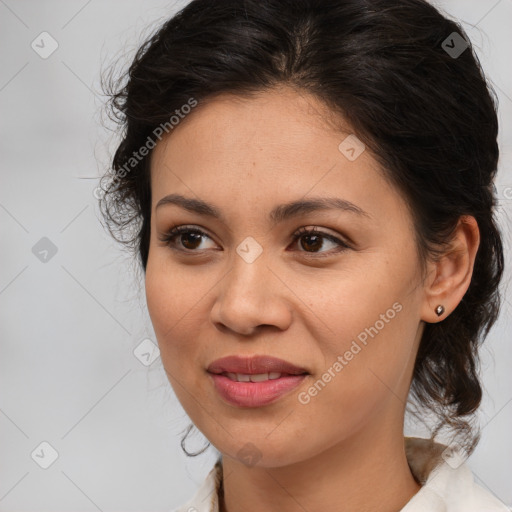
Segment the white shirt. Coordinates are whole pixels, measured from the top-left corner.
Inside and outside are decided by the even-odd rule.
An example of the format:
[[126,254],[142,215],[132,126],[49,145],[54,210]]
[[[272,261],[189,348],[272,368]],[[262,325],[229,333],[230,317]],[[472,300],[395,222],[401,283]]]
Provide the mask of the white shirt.
[[[451,455],[446,446],[432,442],[426,439],[405,437],[406,456],[412,473],[422,486],[418,491],[399,512],[511,512],[508,508],[488,491],[475,482],[471,471],[467,465],[457,458],[457,453]],[[191,500],[171,512],[219,512],[219,490],[222,478],[222,461],[220,457],[215,465]]]

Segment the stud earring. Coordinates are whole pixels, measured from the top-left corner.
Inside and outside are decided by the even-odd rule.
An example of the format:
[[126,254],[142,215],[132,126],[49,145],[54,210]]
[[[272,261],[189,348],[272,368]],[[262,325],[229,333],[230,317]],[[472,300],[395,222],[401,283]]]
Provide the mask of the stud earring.
[[444,306],[440,305],[438,305],[435,310],[436,314],[439,316],[440,316],[444,313],[445,309]]

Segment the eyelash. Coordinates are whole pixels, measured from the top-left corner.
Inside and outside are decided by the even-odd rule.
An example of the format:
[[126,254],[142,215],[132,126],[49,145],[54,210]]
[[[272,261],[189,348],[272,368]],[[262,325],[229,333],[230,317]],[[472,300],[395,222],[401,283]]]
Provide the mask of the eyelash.
[[[301,237],[307,235],[312,236],[314,235],[319,236],[339,245],[339,248],[324,253],[322,252],[317,253],[304,251],[298,251],[304,253],[308,257],[315,257],[315,258],[332,256],[333,253],[336,254],[352,248],[347,243],[328,233],[317,230],[316,226],[311,229],[301,227],[292,237],[294,245]],[[175,226],[170,229],[162,236],[159,239],[173,250],[191,254],[200,252],[196,250],[178,249],[172,245],[174,239],[180,235],[192,233],[211,238],[207,233],[198,228],[194,228],[187,226]]]

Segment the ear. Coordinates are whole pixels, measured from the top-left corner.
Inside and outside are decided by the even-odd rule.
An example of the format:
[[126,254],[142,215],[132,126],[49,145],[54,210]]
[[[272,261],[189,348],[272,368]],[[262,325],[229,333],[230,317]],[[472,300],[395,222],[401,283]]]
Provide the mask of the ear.
[[[457,307],[469,287],[471,281],[475,259],[480,241],[480,232],[475,218],[471,216],[461,216],[458,223],[453,239],[449,248],[437,262],[430,262],[428,275],[425,285],[425,298],[421,312],[421,319],[428,323],[435,323],[443,320]],[[444,306],[444,311],[439,317],[434,310],[440,305]]]

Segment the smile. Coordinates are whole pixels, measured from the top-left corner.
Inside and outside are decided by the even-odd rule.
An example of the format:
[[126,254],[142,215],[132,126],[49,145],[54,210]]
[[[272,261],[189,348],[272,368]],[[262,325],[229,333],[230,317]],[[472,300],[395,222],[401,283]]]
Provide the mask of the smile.
[[247,374],[237,373],[225,372],[221,374],[226,376],[230,379],[234,381],[243,382],[263,382],[263,381],[279,379],[283,375],[279,372],[273,372],[257,374]]
[[272,403],[284,397],[301,384],[308,374],[306,373],[298,375],[283,374],[276,372],[257,374],[250,374],[227,373],[216,374],[208,372],[208,376],[212,379],[215,389],[219,395],[226,403],[239,407],[261,407]]

